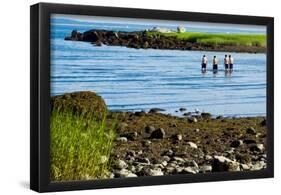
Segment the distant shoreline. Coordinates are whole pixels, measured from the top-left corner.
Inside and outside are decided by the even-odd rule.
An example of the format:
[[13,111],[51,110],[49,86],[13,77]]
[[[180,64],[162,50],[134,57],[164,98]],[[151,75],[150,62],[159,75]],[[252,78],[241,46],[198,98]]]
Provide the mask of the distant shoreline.
[[177,32],[162,32],[142,31],[126,32],[116,31],[98,30],[92,29],[83,33],[73,30],[70,36],[65,37],[65,40],[80,41],[91,42],[93,45],[98,46],[106,45],[113,46],[124,46],[129,48],[144,49],[152,48],[153,49],[187,50],[202,51],[235,52],[258,53],[266,53],[265,36],[261,35],[235,34],[217,34],[201,33],[185,32],[181,33]]

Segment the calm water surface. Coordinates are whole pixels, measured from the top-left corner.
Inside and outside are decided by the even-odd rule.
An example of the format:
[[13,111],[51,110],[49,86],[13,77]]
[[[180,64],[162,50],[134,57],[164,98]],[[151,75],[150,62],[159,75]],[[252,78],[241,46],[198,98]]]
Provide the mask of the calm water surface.
[[[86,24],[76,21],[53,19],[51,27],[51,96],[69,92],[86,90],[95,92],[102,96],[111,110],[148,110],[155,107],[166,109],[168,114],[179,115],[174,110],[184,107],[191,111],[197,109],[217,115],[234,116],[254,116],[266,114],[266,54],[231,53],[235,59],[234,71],[230,74],[226,74],[220,62],[218,74],[213,74],[210,64],[206,73],[202,74],[200,70],[200,62],[203,54],[207,55],[210,62],[213,55],[217,55],[222,63],[225,53],[217,52],[185,51],[145,49],[137,49],[115,46],[107,46],[97,47],[85,42],[64,41],[64,37],[69,35],[73,29],[84,31],[93,28],[111,30],[139,30],[153,26],[114,24],[104,24],[96,23]],[[213,30],[205,26],[201,28],[197,27],[196,31],[208,32]],[[218,29],[223,33],[232,29]],[[248,30],[240,29],[243,33]],[[234,31],[239,33],[239,28]]]

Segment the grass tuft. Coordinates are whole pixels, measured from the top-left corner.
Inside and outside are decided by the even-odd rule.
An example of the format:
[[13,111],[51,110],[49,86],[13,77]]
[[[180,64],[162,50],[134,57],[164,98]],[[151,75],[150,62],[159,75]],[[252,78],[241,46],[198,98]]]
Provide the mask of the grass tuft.
[[51,181],[85,180],[90,179],[99,179],[108,177],[110,165],[111,167],[110,157],[113,147],[113,141],[115,138],[115,123],[108,128],[106,124],[106,116],[102,119],[97,120],[86,114],[75,114],[70,110],[61,112],[56,109],[51,112],[51,141],[50,145],[51,155],[51,175],[50,177]]

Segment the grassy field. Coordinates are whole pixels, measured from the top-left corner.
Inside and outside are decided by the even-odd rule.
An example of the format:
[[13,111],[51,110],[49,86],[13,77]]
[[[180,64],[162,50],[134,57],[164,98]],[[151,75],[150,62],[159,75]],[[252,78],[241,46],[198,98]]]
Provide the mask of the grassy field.
[[104,178],[108,174],[108,170],[111,164],[110,160],[110,156],[113,146],[113,141],[115,138],[115,124],[107,128],[105,118],[101,120],[95,120],[91,117],[84,115],[75,115],[69,111],[60,112],[57,110],[53,110],[51,117],[51,161],[51,180],[56,181],[79,180]]
[[215,34],[196,32],[185,32],[181,33],[175,32],[166,33],[154,32],[146,32],[147,37],[148,36],[168,36],[177,37],[178,39],[182,39],[192,43],[198,43],[208,45],[220,45],[241,46],[252,46],[265,47],[266,45],[266,37],[265,35],[243,34]]

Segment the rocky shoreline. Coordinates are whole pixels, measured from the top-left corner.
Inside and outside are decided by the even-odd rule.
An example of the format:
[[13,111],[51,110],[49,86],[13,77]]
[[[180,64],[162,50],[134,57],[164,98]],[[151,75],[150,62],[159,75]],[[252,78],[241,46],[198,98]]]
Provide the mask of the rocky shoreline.
[[265,169],[267,164],[266,147],[266,117],[250,117],[232,118],[220,116],[214,117],[209,113],[189,112],[188,108],[179,108],[174,112],[181,112],[183,117],[178,117],[160,113],[164,109],[154,108],[147,112],[143,111],[133,112],[115,112],[107,111],[103,101],[101,97],[92,92],[77,92],[75,93],[52,97],[52,107],[64,108],[59,104],[72,108],[76,113],[82,111],[89,111],[92,116],[96,115],[95,111],[102,112],[107,112],[106,118],[106,122],[108,126],[116,123],[116,137],[112,153],[110,159],[104,156],[103,162],[109,160],[111,166],[106,178],[118,178],[183,174],[192,174],[214,172],[251,171]]
[[148,36],[146,31],[125,32],[120,31],[116,31],[98,30],[92,29],[83,33],[73,30],[70,36],[66,37],[65,36],[65,40],[80,41],[91,42],[93,45],[98,46],[106,45],[111,46],[123,46],[131,48],[141,49],[146,49],[150,48],[155,49],[160,49],[183,50],[189,50],[212,51],[237,52],[260,53],[266,53],[266,47],[258,46],[226,45],[217,45],[205,44],[187,41],[183,39],[179,39],[173,36],[164,36],[160,35]]
[[154,112],[125,112],[123,113],[110,113],[109,117],[117,117],[120,122],[117,132],[118,136],[115,143],[115,150],[111,161],[115,164],[110,174],[110,178],[166,175],[181,174],[193,174],[210,172],[241,171],[245,171],[260,170],[266,168],[266,121],[264,117],[234,118],[226,118],[222,117],[212,118],[209,114],[202,113],[194,117],[190,116],[182,118]]

